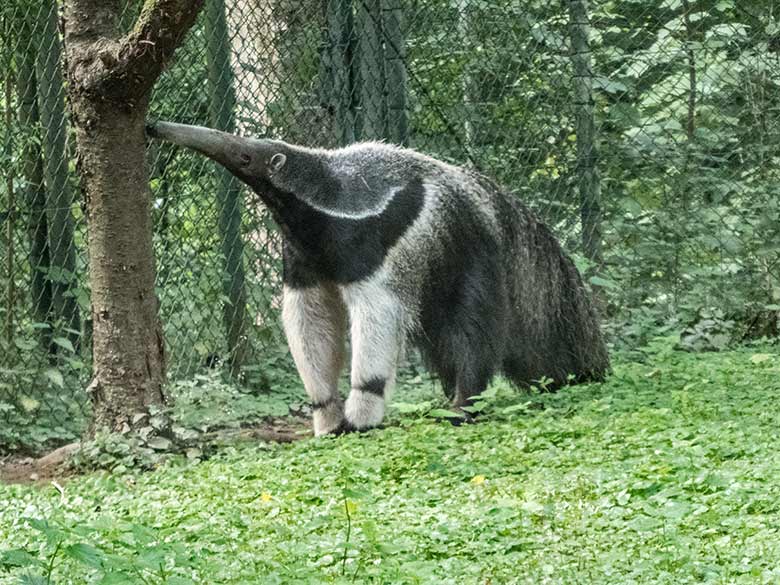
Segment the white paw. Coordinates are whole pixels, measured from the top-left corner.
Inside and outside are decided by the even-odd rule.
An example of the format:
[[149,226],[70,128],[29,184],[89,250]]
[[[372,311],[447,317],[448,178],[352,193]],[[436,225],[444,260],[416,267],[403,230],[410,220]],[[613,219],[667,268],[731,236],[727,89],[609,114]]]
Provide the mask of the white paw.
[[318,437],[332,433],[340,428],[344,419],[344,415],[341,402],[330,404],[326,408],[316,409],[313,414],[313,421],[314,435]]
[[348,422],[358,430],[370,428],[378,426],[382,421],[384,415],[385,401],[383,397],[371,393],[358,390],[353,390],[350,394],[345,405],[345,417]]

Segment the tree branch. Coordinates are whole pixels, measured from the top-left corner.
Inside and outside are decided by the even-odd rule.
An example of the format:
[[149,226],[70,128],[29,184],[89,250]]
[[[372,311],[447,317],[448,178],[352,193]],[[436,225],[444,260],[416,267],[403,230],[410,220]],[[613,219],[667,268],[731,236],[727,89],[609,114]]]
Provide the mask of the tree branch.
[[147,0],[144,4],[142,11],[131,33],[124,39],[120,53],[120,72],[130,84],[128,88],[131,94],[144,95],[149,91],[164,67],[168,62],[184,36],[194,23],[204,0]]
[[98,0],[74,0],[67,3],[66,16],[65,39],[73,74],[71,81],[79,92],[95,94],[105,99],[116,99],[131,106],[147,96],[151,88],[186,33],[194,23],[204,0],[146,0],[132,30],[125,36],[119,38],[119,25],[115,16],[118,12],[111,2],[102,2]]

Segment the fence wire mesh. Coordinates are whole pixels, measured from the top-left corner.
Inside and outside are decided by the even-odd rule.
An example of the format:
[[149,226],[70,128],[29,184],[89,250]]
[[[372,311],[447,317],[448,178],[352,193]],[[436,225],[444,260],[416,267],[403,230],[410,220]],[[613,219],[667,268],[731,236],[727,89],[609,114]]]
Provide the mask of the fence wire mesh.
[[[208,0],[199,20],[156,87],[150,117],[201,124],[313,146],[335,147],[359,140],[382,140],[405,145],[492,176],[537,211],[556,232],[597,293],[614,348],[639,346],[655,335],[678,332],[687,349],[717,349],[752,338],[777,335],[780,298],[780,25],[776,0],[560,0]],[[85,388],[90,372],[90,300],[85,225],[63,82],[58,7],[53,0],[8,0],[2,5],[3,123],[1,225],[0,447],[69,439],[78,434],[90,415]],[[286,361],[279,323],[280,251],[278,232],[255,197],[212,163],[168,144],[149,146],[158,285],[172,380],[185,380],[220,365],[241,387],[263,389],[275,364]],[[140,6],[130,1],[123,17],[130,27]]]

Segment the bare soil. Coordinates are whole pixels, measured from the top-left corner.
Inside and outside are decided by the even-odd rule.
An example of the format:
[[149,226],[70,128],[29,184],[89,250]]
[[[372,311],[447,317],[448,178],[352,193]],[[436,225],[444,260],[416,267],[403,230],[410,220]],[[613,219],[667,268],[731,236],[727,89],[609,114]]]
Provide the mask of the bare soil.
[[20,484],[42,484],[57,480],[64,479],[74,473],[66,467],[68,457],[78,449],[80,443],[76,442],[58,448],[43,456],[36,458],[30,457],[10,456],[0,459],[0,482]]

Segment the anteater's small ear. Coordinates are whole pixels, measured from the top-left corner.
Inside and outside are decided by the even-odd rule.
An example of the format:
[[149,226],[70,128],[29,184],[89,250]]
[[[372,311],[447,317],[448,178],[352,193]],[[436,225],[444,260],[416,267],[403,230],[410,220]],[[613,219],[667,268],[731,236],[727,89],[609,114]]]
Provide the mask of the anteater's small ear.
[[282,153],[275,153],[271,158],[269,162],[269,173],[274,174],[282,168],[286,162],[286,156]]

